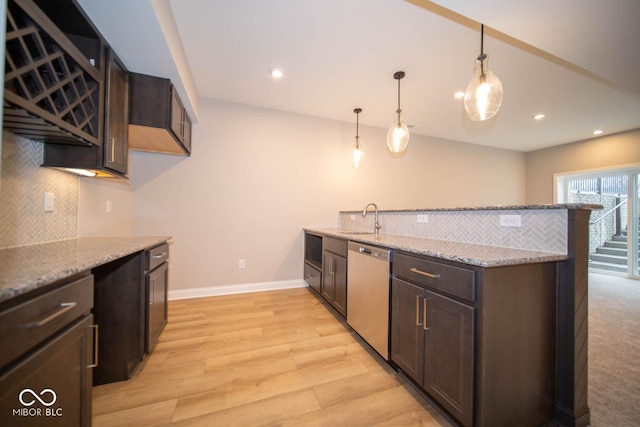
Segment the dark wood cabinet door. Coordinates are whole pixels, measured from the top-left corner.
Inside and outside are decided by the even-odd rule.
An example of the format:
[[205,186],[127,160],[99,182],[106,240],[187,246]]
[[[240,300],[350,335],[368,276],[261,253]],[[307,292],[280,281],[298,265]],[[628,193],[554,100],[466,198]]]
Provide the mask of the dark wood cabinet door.
[[390,359],[407,375],[420,384],[423,384],[424,358],[424,345],[423,314],[422,310],[424,298],[424,289],[420,287],[393,277],[392,282],[391,311],[391,350]]
[[473,417],[473,379],[474,359],[473,354],[474,332],[474,308],[426,290],[423,302],[425,329],[424,352],[425,357],[424,386],[425,390],[465,426],[471,426]]
[[129,91],[128,84],[128,72],[124,66],[111,49],[109,49],[108,56],[106,82],[106,107],[107,113],[105,123],[106,130],[104,148],[103,166],[123,174],[127,174],[128,154],[128,148],[127,135],[129,99],[128,98]]
[[153,350],[160,334],[167,323],[167,308],[168,264],[165,262],[146,276],[147,309],[145,351],[148,354]]
[[[86,316],[55,337],[44,346],[27,356],[17,365],[0,376],[0,418],[2,426],[59,426],[64,427],[91,426],[91,398],[93,350],[92,316]],[[22,392],[22,402],[20,398]]]
[[171,86],[171,99],[170,120],[170,124],[169,122],[170,129],[177,138],[180,143],[183,143],[184,129],[184,108],[180,99],[176,91],[174,86]]
[[344,316],[346,316],[347,300],[347,259],[339,256],[334,256],[334,292],[332,304],[337,311]]
[[183,141],[182,143],[187,152],[187,153],[191,154],[191,139],[192,125],[191,121],[188,116],[186,110],[183,110]]
[[322,264],[323,268],[322,275],[322,279],[321,294],[330,304],[333,300],[335,292],[335,260],[334,255],[324,250],[323,255],[323,260]]

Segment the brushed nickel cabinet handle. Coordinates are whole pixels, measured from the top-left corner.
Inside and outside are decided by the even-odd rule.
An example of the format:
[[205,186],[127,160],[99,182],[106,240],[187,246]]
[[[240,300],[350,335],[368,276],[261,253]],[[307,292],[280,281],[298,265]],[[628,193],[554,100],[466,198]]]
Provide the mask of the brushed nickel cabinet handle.
[[433,274],[426,272],[423,271],[417,268],[411,268],[410,271],[427,277],[436,279],[440,278],[440,275],[438,274]]
[[98,335],[99,333],[98,328],[99,328],[97,324],[93,325],[88,326],[93,329],[94,329],[94,358],[93,363],[87,366],[87,368],[93,368],[98,366]]
[[40,327],[48,323],[62,315],[77,306],[77,302],[72,302],[68,303],[60,303],[60,309],[48,316],[36,322],[27,323],[27,327]]
[[164,257],[167,256],[167,252],[163,252],[157,255],[153,255],[152,258],[155,259],[159,259]]
[[110,145],[111,143],[111,148],[110,153],[111,151],[111,156],[110,162],[115,162],[115,138],[110,138],[109,141]]
[[430,329],[432,327],[428,326],[427,325],[427,319],[428,321],[427,314],[428,309],[427,307],[427,303],[428,301],[430,306],[430,299],[429,301],[426,297],[423,301],[423,310],[424,308],[423,317],[423,330],[426,331]]

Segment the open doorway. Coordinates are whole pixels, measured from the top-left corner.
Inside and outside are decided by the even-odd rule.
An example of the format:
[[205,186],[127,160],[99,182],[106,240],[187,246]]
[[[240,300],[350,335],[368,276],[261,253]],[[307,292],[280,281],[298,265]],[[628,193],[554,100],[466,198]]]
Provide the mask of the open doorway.
[[640,166],[628,167],[608,170],[588,171],[555,175],[555,198],[558,203],[598,204],[604,206],[602,210],[592,212],[589,230],[590,247],[589,266],[590,270],[601,273],[636,278],[640,278],[638,249],[640,208],[639,195],[639,184]]

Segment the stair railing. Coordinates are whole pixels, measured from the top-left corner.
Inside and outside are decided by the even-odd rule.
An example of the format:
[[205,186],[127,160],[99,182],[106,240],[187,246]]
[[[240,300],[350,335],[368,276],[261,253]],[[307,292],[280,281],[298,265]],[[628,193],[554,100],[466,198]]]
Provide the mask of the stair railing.
[[[602,245],[610,236],[616,235],[620,235],[620,207],[628,202],[628,198],[625,199],[616,204],[615,206],[596,219],[589,221],[590,231],[590,253],[595,251],[595,248]],[[617,213],[614,219],[614,227],[602,229],[603,227],[603,220],[613,213]],[[600,225],[597,231],[593,230],[591,226]]]

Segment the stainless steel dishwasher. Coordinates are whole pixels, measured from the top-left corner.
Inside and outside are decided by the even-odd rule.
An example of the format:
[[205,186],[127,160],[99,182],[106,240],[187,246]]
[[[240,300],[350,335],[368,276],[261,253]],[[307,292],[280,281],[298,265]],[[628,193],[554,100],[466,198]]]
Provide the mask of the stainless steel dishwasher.
[[390,250],[349,241],[348,247],[347,294],[347,323],[387,361],[389,356],[389,298]]

